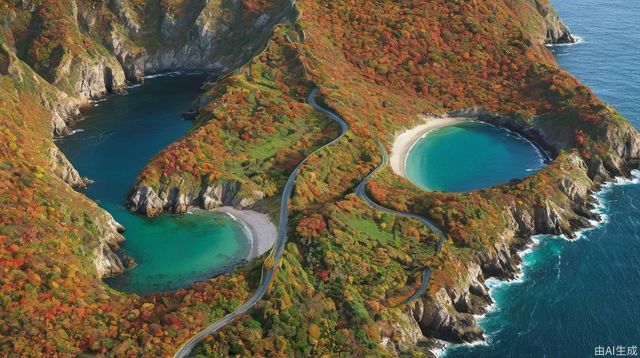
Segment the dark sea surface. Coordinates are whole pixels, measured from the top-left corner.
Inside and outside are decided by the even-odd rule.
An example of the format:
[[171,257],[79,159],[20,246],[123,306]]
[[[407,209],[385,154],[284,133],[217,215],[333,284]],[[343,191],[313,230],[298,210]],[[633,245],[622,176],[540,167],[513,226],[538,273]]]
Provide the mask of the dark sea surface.
[[122,275],[104,280],[114,288],[128,292],[144,293],[176,289],[225,271],[248,256],[251,245],[241,225],[226,214],[199,212],[182,215],[165,214],[153,219],[131,214],[125,207],[127,195],[137,176],[145,165],[154,155],[187,132],[193,123],[182,119],[181,115],[200,92],[201,85],[205,79],[204,75],[184,74],[149,78],[144,85],[130,88],[126,96],[111,96],[100,102],[75,127],[76,133],[56,142],[82,176],[86,176],[95,181],[85,190],[85,194],[96,201],[126,227],[124,249],[127,254],[135,259],[138,266]]
[[[488,315],[479,320],[487,335],[487,344],[451,346],[443,354],[448,357],[595,357],[596,347],[617,347],[625,347],[625,356],[629,356],[628,346],[640,346],[640,186],[636,180],[605,188],[599,197],[606,220],[594,229],[584,232],[578,240],[572,241],[549,237],[536,237],[537,246],[524,253],[523,275],[520,279],[506,284],[490,280],[489,284],[496,304]],[[603,99],[614,106],[639,128],[640,120],[640,0],[552,0],[562,18],[581,39],[579,44],[552,48],[560,65],[593,89]]]

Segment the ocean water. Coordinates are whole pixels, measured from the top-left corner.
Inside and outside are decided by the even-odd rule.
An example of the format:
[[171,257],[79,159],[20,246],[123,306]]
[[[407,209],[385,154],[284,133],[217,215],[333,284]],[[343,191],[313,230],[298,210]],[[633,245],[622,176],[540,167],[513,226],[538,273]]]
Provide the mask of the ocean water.
[[470,121],[433,130],[416,143],[408,153],[405,166],[407,177],[416,184],[428,190],[463,192],[490,187],[528,176],[539,170],[544,164],[543,158],[539,152],[530,142],[502,128],[476,121]]
[[[523,274],[520,279],[506,284],[489,280],[495,304],[489,314],[480,320],[488,338],[486,344],[450,346],[443,355],[447,357],[586,357],[595,356],[597,347],[624,347],[624,356],[629,356],[629,347],[640,346],[640,186],[636,180],[608,187],[598,195],[606,220],[594,229],[581,233],[579,240],[571,241],[550,237],[537,237],[538,245],[523,255]],[[551,0],[561,16],[581,41],[578,45],[552,47],[560,65],[588,85],[606,101],[612,104],[638,127],[640,123],[640,0]]]
[[155,219],[149,219],[129,213],[125,206],[127,195],[137,176],[146,163],[157,153],[187,132],[192,122],[182,120],[181,115],[200,92],[200,87],[205,79],[204,75],[174,75],[147,79],[144,85],[131,88],[127,96],[112,96],[95,104],[84,120],[76,124],[76,133],[56,142],[82,176],[86,176],[95,181],[85,190],[85,194],[96,201],[126,227],[124,249],[127,254],[135,259],[138,265],[124,274],[104,280],[114,288],[127,292],[145,293],[172,290],[226,271],[248,256],[251,246],[242,226],[226,214],[198,212],[192,214],[178,215],[165,214]]

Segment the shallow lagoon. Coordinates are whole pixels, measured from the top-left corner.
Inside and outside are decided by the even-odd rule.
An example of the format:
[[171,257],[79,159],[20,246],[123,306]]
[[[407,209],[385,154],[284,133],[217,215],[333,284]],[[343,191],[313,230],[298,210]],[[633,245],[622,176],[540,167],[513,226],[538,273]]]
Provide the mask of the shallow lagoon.
[[429,190],[456,192],[465,192],[489,187],[508,182],[513,179],[520,179],[533,174],[543,167],[544,160],[540,152],[527,140],[505,129],[477,121],[468,121],[430,131],[413,145],[406,158],[405,168],[407,177],[417,185]]
[[124,248],[127,254],[135,259],[138,266],[122,275],[104,280],[116,289],[128,292],[144,293],[173,290],[226,271],[239,263],[247,257],[251,249],[251,245],[241,225],[226,214],[201,212],[183,215],[166,214],[154,219],[149,219],[129,213],[125,207],[127,195],[139,172],[154,155],[180,137],[187,133],[192,123],[180,117],[199,93],[206,76],[193,74],[167,76],[147,79],[144,85],[129,89],[129,94],[125,96],[112,96],[96,104],[83,121],[77,124],[75,134],[56,142],[82,176],[86,176],[95,181],[84,193],[112,214],[116,220],[126,227]]

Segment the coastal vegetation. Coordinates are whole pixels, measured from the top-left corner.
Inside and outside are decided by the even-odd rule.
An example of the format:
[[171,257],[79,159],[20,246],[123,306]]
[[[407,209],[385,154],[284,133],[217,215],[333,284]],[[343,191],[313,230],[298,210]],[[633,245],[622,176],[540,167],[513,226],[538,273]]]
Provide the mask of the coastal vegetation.
[[[570,234],[589,223],[590,191],[603,181],[637,166],[640,139],[628,122],[557,65],[544,45],[550,8],[546,0],[367,2],[311,0],[297,2],[292,13],[288,2],[248,1],[159,1],[75,2],[71,10],[56,0],[30,2],[0,1],[0,214],[0,351],[1,355],[169,355],[194,334],[244,302],[260,280],[261,259],[229,273],[174,292],[142,296],[121,294],[102,283],[101,277],[123,272],[122,258],[117,256],[121,230],[104,210],[72,188],[87,184],[62,156],[56,156],[52,133],[63,134],[83,103],[140,79],[141,74],[186,67],[231,73],[206,87],[195,105],[197,114],[190,133],[156,155],[141,173],[131,192],[150,187],[161,202],[140,212],[149,216],[204,205],[208,188],[229,182],[238,187],[233,204],[276,215],[279,196],[288,175],[306,155],[338,135],[338,127],[304,100],[313,87],[320,87],[320,101],[347,120],[351,129],[338,143],[313,155],[301,169],[290,207],[288,242],[280,262],[264,261],[266,267],[278,265],[268,293],[253,309],[206,340],[194,353],[205,355],[428,355],[426,337],[458,342],[482,339],[472,314],[483,312],[489,299],[482,281],[491,276],[508,279],[517,273],[517,256],[512,255],[535,233]],[[473,108],[484,109],[482,119],[531,134],[554,152],[554,161],[537,174],[509,184],[470,193],[424,192],[386,168],[373,178],[366,189],[372,198],[385,207],[421,214],[436,222],[451,239],[436,256],[437,235],[419,222],[375,211],[353,193],[358,184],[381,162],[375,139],[390,146],[396,132],[419,123],[421,114],[443,114]],[[432,269],[427,293],[411,304],[404,304],[420,285],[424,268]]]

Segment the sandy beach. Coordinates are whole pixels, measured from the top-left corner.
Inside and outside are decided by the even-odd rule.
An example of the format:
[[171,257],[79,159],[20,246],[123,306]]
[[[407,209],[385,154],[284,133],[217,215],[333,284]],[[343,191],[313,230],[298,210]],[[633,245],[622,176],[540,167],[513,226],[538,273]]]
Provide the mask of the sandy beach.
[[390,164],[394,172],[399,175],[406,178],[405,167],[406,158],[413,145],[424,136],[431,131],[435,129],[451,125],[468,120],[468,118],[460,117],[427,117],[423,117],[424,123],[396,135],[392,148],[390,158]]
[[260,256],[272,248],[277,238],[277,230],[275,226],[268,215],[250,210],[238,210],[232,207],[222,207],[215,210],[215,211],[222,212],[229,214],[242,223],[249,231],[251,235],[252,245],[252,250],[246,260],[251,260]]

